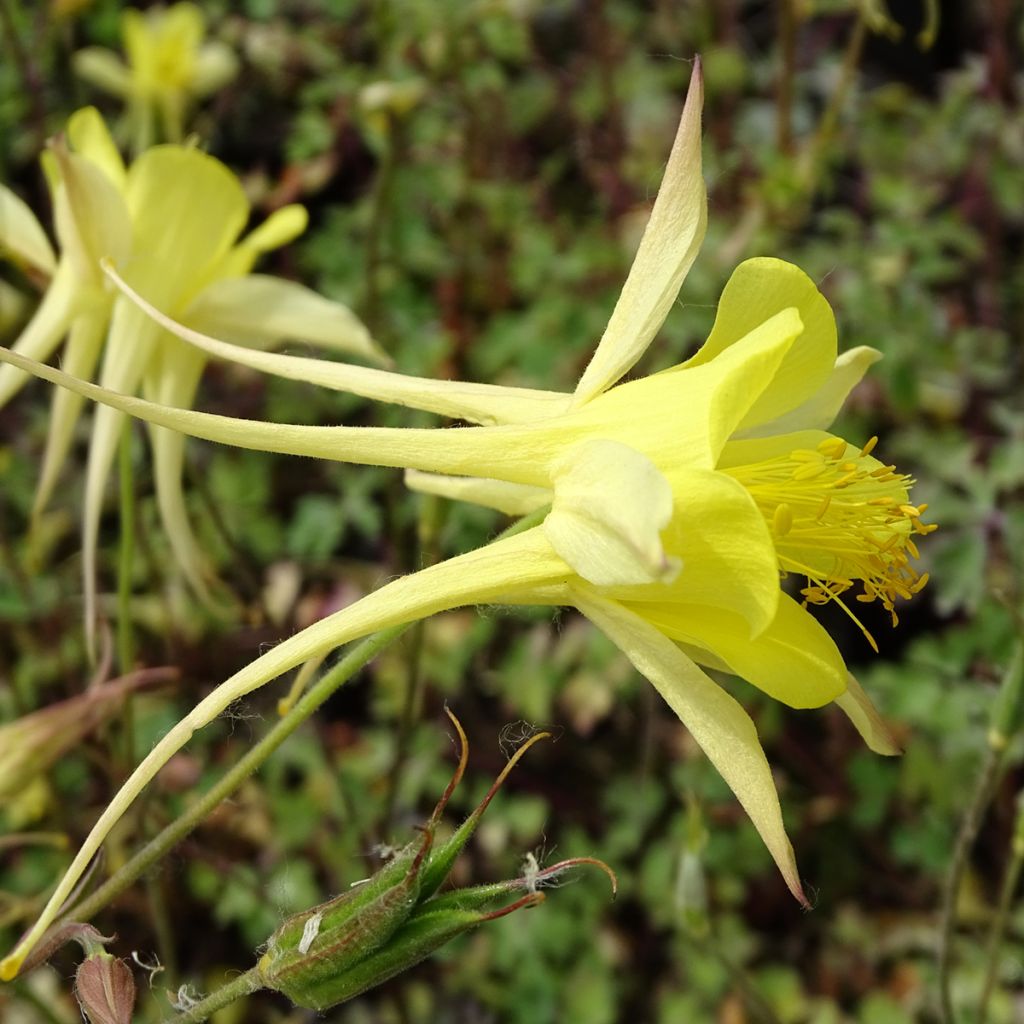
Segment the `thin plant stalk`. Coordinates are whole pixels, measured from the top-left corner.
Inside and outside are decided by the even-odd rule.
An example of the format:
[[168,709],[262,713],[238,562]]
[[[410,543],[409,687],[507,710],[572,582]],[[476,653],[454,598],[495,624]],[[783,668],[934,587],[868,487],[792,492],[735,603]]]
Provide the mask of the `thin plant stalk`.
[[264,988],[259,975],[259,967],[255,966],[189,1007],[183,1012],[169,1019],[167,1024],[197,1024],[206,1020],[216,1012],[236,1000]]
[[[126,675],[132,671],[135,660],[135,647],[131,606],[133,569],[135,552],[134,524],[135,520],[135,502],[132,457],[132,435],[130,421],[126,420],[121,434],[119,450],[119,501],[120,537],[118,571],[117,616],[117,645],[120,674]],[[129,692],[125,698],[122,716],[125,764],[131,766],[134,762],[134,710],[132,696]]]
[[844,104],[853,82],[867,36],[868,27],[865,9],[862,5],[846,46],[843,57],[838,81],[818,122],[816,130],[803,155],[804,196],[808,201],[815,193],[824,155],[833,139]]
[[[124,891],[145,871],[194,830],[213,809],[244,782],[287,738],[360,669],[411,627],[411,623],[404,623],[373,634],[356,644],[329,670],[322,675],[256,745],[251,748],[229,771],[177,819],[167,826],[90,895],[72,905],[54,927],[69,919],[88,920]],[[540,522],[549,510],[544,508],[520,519],[499,535],[498,540],[525,531]]]
[[408,623],[375,633],[359,643],[317,681],[284,717],[200,798],[177,819],[166,827],[89,896],[72,906],[62,919],[88,920],[124,891],[146,870],[164,856],[179,842],[192,832],[219,803],[233,792],[305,721],[338,689],[378,653],[392,642],[408,628]]
[[996,914],[991,925],[986,955],[987,964],[986,973],[978,1005],[978,1024],[987,1024],[990,999],[997,979],[999,963],[999,957],[1014,900],[1024,868],[1024,838],[1021,834],[1021,822],[1024,815],[1019,806],[1017,827],[1011,843],[1011,857],[1003,878]]
[[985,812],[992,798],[1003,760],[1004,748],[988,745],[972,798],[961,820],[949,868],[943,888],[940,924],[937,951],[937,963],[940,1018],[942,1024],[956,1024],[951,992],[952,945],[956,920],[957,898],[970,852],[978,833]]

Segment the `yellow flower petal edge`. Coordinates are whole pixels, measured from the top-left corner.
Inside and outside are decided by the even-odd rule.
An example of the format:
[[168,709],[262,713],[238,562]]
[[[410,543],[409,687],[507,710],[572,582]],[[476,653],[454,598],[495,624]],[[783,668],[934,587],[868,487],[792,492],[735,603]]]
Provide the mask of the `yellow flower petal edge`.
[[216,338],[172,318],[148,301],[127,283],[114,267],[107,262],[105,269],[108,276],[125,295],[170,333],[212,356],[231,361],[276,376],[476,423],[490,425],[533,422],[546,419],[568,408],[571,396],[557,392],[418,377],[318,359],[256,350]]
[[619,380],[641,357],[655,337],[671,307],[703,241],[707,217],[706,191],[702,175],[700,122],[703,102],[703,77],[699,56],[695,62],[680,124],[653,209],[638,250],[606,330],[575,391],[575,404],[581,405]]
[[583,579],[598,586],[649,584],[674,579],[679,573],[681,560],[667,555],[660,536],[672,518],[673,498],[672,487],[650,459],[618,441],[594,439],[570,448],[553,464],[554,499],[550,513],[546,516],[542,529],[555,550]]
[[793,850],[786,835],[775,783],[752,721],[739,704],[704,673],[660,631],[638,615],[587,590],[579,590],[575,602],[578,608],[623,651],[639,672],[651,681],[693,736],[740,800],[777,864],[791,892],[805,906],[809,906],[801,884]]
[[0,252],[17,262],[39,271],[48,276],[52,275],[56,267],[55,255],[42,227],[28,205],[8,187],[0,183]]

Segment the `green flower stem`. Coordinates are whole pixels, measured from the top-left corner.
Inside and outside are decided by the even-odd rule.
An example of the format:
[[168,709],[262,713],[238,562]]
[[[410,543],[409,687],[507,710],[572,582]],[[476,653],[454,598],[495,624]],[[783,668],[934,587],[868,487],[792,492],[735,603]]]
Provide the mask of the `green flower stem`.
[[970,851],[977,836],[984,813],[990,802],[997,782],[1006,747],[988,744],[974,793],[961,821],[943,891],[940,927],[937,949],[937,965],[941,1024],[956,1024],[951,994],[951,970],[953,935],[956,921],[957,898]]
[[[121,434],[119,450],[119,499],[120,539],[118,569],[117,621],[117,639],[118,661],[121,674],[126,675],[133,670],[135,658],[135,649],[131,608],[132,582],[135,549],[134,526],[135,512],[131,420],[126,420]],[[132,695],[129,691],[125,698],[122,715],[125,761],[126,765],[134,765],[134,720]]]
[[[249,751],[208,791],[179,817],[156,836],[121,868],[89,896],[74,904],[53,927],[68,919],[88,920],[124,891],[144,872],[191,832],[214,808],[246,779],[307,719],[339,688],[381,651],[405,632],[412,623],[405,623],[371,635],[357,644],[331,669],[322,675],[258,743]],[[546,507],[518,520],[495,539],[501,539],[524,531],[541,522],[547,513]]]
[[258,966],[252,968],[218,989],[183,1012],[170,1019],[168,1024],[195,1024],[205,1021],[217,1011],[236,1000],[259,990],[264,987],[260,981]]
[[985,978],[978,1006],[978,1024],[986,1024],[990,999],[997,977],[1000,953],[1014,899],[1024,867],[1024,843],[1019,835],[1015,834],[1011,846],[1011,858],[1004,875],[996,915],[991,925],[986,958],[987,966]]
[[409,627],[407,623],[369,636],[351,649],[339,662],[316,682],[285,716],[208,791],[178,818],[164,829],[93,893],[72,907],[61,919],[88,920],[124,891],[146,870],[195,829],[200,822],[247,778],[305,721],[338,689],[378,653],[396,639]]

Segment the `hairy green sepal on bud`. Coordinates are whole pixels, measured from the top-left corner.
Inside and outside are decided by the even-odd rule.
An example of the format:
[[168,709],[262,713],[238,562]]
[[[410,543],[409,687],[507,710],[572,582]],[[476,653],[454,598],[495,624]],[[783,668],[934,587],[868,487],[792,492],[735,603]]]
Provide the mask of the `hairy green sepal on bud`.
[[610,868],[591,857],[566,860],[541,870],[530,857],[523,877],[436,895],[497,790],[526,750],[549,733],[536,733],[514,754],[479,806],[447,842],[434,847],[434,834],[448,800],[464,774],[468,755],[467,738],[458,720],[448,711],[460,739],[459,765],[418,840],[401,849],[380,871],[347,893],[286,920],[271,937],[257,967],[263,986],[280,991],[298,1006],[322,1011],[352,998],[410,968],[455,937],[487,921],[544,902],[541,886],[566,870],[581,864],[594,864],[609,874],[615,892],[617,881]]

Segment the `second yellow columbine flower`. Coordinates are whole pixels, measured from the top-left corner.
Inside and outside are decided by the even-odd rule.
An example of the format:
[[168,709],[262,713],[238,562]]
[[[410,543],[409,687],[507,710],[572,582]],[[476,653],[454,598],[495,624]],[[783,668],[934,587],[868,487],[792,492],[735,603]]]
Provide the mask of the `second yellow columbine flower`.
[[[9,189],[0,184],[0,251],[49,282],[40,305],[11,348],[33,359],[46,359],[63,343],[62,366],[72,375],[89,379],[99,363],[99,383],[122,393],[141,389],[153,400],[175,406],[191,405],[208,356],[184,346],[110,286],[100,266],[111,259],[139,291],[183,321],[259,350],[297,336],[319,346],[386,363],[386,358],[351,311],[293,282],[251,272],[259,256],[292,240],[306,228],[307,212],[297,204],[279,209],[248,235],[242,236],[251,210],[238,178],[221,162],[192,147],[166,145],[147,150],[126,168],[98,112],[88,107],[70,117],[65,138],[57,140],[43,160],[53,198],[59,258],[54,256],[45,233],[27,206]],[[158,429],[151,434],[159,511],[178,565],[196,590],[205,594],[208,571],[188,523],[182,491],[183,435]],[[84,583],[90,636],[95,610],[95,551],[104,492],[123,422],[122,413],[101,407],[94,421],[87,473],[83,520]],[[71,443],[82,400],[69,391],[56,393],[35,507],[38,513],[50,499]],[[29,378],[10,365],[0,367],[0,408]]]

